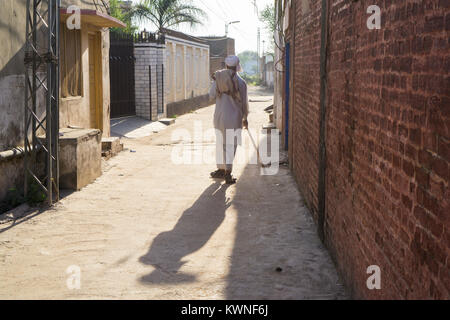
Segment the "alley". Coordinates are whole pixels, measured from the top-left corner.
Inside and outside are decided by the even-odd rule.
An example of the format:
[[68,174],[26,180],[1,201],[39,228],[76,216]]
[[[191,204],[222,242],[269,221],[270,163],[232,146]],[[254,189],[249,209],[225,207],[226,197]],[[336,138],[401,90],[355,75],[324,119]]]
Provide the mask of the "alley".
[[[315,226],[287,167],[282,165],[276,176],[261,176],[256,165],[246,164],[236,166],[237,185],[228,187],[208,177],[215,165],[177,165],[170,161],[173,147],[172,132],[181,128],[192,131],[194,121],[201,121],[205,130],[211,127],[214,105],[177,118],[176,124],[150,137],[135,140],[123,139],[126,150],[104,164],[104,174],[93,183],[79,192],[69,194],[52,209],[40,212],[33,212],[15,221],[0,224],[0,299],[287,299],[343,299],[347,297],[339,280],[330,256],[317,237]],[[264,108],[271,104],[272,96],[253,89],[250,106],[250,128],[258,129],[268,121]],[[71,290],[66,286],[74,267],[80,270],[80,288]]]

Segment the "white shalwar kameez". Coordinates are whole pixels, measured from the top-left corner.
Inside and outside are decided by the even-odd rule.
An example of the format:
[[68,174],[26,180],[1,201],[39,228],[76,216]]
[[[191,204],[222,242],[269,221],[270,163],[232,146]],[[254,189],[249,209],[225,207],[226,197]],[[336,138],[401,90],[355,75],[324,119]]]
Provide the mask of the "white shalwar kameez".
[[214,116],[214,127],[216,130],[216,161],[218,169],[231,171],[236,152],[237,145],[241,143],[241,136],[243,120],[247,120],[248,110],[248,100],[247,85],[243,79],[237,74],[238,89],[240,96],[240,101],[238,101],[228,94],[224,93],[217,95],[216,81],[213,82],[209,92],[211,99],[216,99],[216,104]]

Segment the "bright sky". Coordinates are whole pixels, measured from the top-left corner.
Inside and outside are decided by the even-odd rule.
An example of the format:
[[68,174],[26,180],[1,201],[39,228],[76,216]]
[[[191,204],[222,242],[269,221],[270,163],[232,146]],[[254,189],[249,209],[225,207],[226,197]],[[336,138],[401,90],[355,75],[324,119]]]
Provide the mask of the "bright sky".
[[[235,39],[237,54],[243,51],[248,50],[257,51],[257,28],[261,27],[261,40],[266,40],[266,49],[268,39],[272,36],[266,32],[263,25],[259,20],[252,0],[190,0],[197,6],[205,11],[208,16],[208,20],[204,21],[204,25],[192,29],[187,25],[182,26],[177,29],[188,34],[196,36],[225,36],[225,26],[226,22],[241,21],[237,24],[233,24],[229,26],[229,32],[228,36]],[[274,2],[273,0],[256,0],[257,7],[261,11],[265,6]],[[147,30],[155,30],[150,24],[145,25]],[[139,0],[133,0],[134,3],[139,2]],[[263,46],[261,42],[261,51]]]

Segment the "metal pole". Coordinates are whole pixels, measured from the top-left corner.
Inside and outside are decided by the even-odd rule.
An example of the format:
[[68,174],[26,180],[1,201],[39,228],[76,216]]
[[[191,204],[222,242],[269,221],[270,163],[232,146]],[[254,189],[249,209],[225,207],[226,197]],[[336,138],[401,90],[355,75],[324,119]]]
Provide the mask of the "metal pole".
[[257,37],[257,72],[259,78],[260,76],[260,29],[258,26]]
[[[24,140],[25,145],[24,168],[24,190],[25,196],[29,196],[30,188],[29,184],[33,182],[45,193],[48,204],[51,205],[59,199],[59,102],[59,68],[58,64],[59,54],[59,14],[60,0],[27,0],[27,19],[25,63],[26,69],[25,73]],[[38,112],[38,94],[43,91],[45,99],[45,116],[41,118]],[[45,173],[40,172],[37,163],[38,159],[38,152],[44,152],[45,166]],[[42,64],[46,64],[45,72],[39,72]],[[46,134],[43,138],[39,139],[38,134]],[[53,196],[53,189],[57,195],[54,200]],[[31,133],[31,144],[27,134]],[[43,32],[38,34],[38,29]]]
[[48,20],[49,22],[48,27],[49,29],[47,35],[48,46],[47,51],[47,88],[46,111],[46,133],[45,137],[47,149],[46,159],[47,175],[47,200],[49,205],[52,205],[53,201],[53,187],[52,185],[53,179],[52,143],[52,90],[53,85],[52,80],[52,63],[50,59],[53,57],[52,46],[53,9],[53,4],[54,0],[49,0],[48,5]]
[[[29,114],[28,110],[29,96],[29,88],[30,84],[29,77],[29,69],[27,66],[25,69],[25,97],[24,120],[24,168],[25,172],[24,181],[24,194],[26,198],[28,195],[28,174],[27,170],[28,166],[29,151],[28,126],[29,128],[28,122]],[[26,46],[25,51],[26,53],[30,51],[28,38],[29,37],[30,23],[31,16],[30,11],[30,0],[27,0],[26,9]]]
[[57,0],[55,6],[56,4],[55,29],[55,54],[57,57],[57,63],[55,66],[55,72],[56,76],[54,79],[55,90],[54,91],[55,103],[56,107],[54,109],[55,119],[54,124],[55,128],[54,132],[55,142],[55,152],[54,150],[55,158],[55,173],[54,173],[56,181],[55,182],[55,187],[57,194],[57,201],[61,200],[60,199],[59,188],[59,168],[59,130],[60,123],[59,114],[59,97],[60,87],[59,83],[60,73],[59,57],[60,47],[60,2],[62,0]]

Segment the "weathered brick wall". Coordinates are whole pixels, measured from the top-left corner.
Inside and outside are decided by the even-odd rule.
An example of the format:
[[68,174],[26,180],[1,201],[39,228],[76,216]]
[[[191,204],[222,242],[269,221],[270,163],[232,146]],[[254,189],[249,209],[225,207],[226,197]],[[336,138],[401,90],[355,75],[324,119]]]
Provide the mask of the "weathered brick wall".
[[206,40],[210,46],[210,72],[211,74],[218,70],[225,68],[225,58],[230,55],[235,55],[235,40],[231,38],[223,38],[205,37],[200,38]]
[[[158,91],[158,88],[164,88],[164,83],[160,80],[164,79],[159,75],[157,75],[157,69],[159,73],[162,64],[164,64],[165,51],[165,47],[166,46],[154,43],[137,43],[134,50],[136,59],[135,64],[135,80],[136,102],[136,115],[148,120],[156,120],[160,117],[165,117],[165,115],[158,115],[157,104],[158,106],[158,99],[163,100],[162,93],[162,89]],[[166,107],[164,105],[164,111],[166,111]]]
[[295,38],[293,63],[294,67],[293,80],[293,100],[292,121],[293,125],[291,129],[292,139],[293,168],[302,193],[315,218],[317,219],[318,201],[317,192],[318,188],[319,128],[319,108],[320,76],[319,72],[320,62],[320,16],[321,10],[320,1],[303,1],[296,4],[295,32],[290,35]]
[[[450,216],[448,183],[449,179],[450,67],[449,56],[450,0],[355,1],[347,0],[330,0],[327,67],[326,140],[327,151],[325,236],[327,244],[348,287],[356,298],[450,298]],[[297,1],[297,14],[295,34],[295,99],[293,109],[293,167],[301,190],[317,219],[317,201],[319,122],[320,1]],[[382,11],[382,30],[369,30],[366,26],[368,5],[378,4]],[[370,291],[366,288],[367,268],[371,265],[381,266],[382,289]]]

